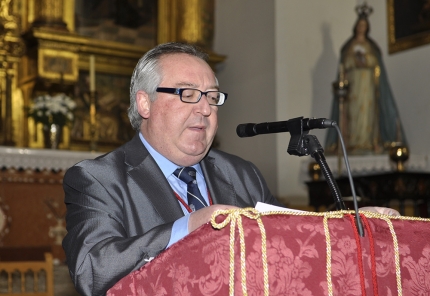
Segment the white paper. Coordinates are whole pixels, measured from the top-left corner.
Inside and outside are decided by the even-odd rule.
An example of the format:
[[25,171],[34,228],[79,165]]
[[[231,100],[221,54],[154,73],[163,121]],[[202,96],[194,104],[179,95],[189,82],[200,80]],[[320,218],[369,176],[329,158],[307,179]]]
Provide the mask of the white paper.
[[257,202],[255,209],[256,209],[260,212],[279,211],[288,211],[299,212],[303,212],[305,211],[293,209],[276,206],[260,202]]

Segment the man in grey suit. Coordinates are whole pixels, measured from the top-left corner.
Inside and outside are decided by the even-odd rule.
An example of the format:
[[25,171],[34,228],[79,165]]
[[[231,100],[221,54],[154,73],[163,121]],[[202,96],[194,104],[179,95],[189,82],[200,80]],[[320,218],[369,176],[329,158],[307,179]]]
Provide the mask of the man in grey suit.
[[[280,205],[272,195],[259,171],[253,164],[238,157],[210,148],[217,129],[217,109],[227,99],[227,94],[219,92],[217,79],[206,61],[206,55],[190,45],[175,43],[158,45],[139,60],[132,76],[129,115],[132,126],[138,132],[132,140],[114,151],[93,160],[82,161],[68,170],[64,178],[65,202],[67,206],[67,234],[63,242],[71,277],[78,292],[84,295],[102,295],[120,279],[148,262],[169,246],[210,220],[211,215],[215,210],[254,206],[257,201]],[[173,174],[176,168],[193,167],[196,171],[197,183],[207,206],[193,213],[188,205],[186,184]]]
[[[206,61],[206,55],[192,46],[178,43],[167,43],[158,46],[148,52],[139,61],[131,78],[129,119],[137,134],[132,140],[119,148],[95,159],[82,161],[69,169],[64,178],[65,201],[67,208],[66,224],[68,232],[63,242],[71,277],[78,292],[84,295],[102,295],[120,279],[148,262],[171,245],[210,220],[212,213],[219,209],[231,209],[239,207],[254,207],[258,201],[281,206],[270,192],[260,172],[253,164],[238,157],[210,148],[217,129],[217,111],[227,98],[227,94],[219,91],[217,79]],[[184,183],[176,172],[191,168],[195,180],[189,184]],[[189,190],[189,186],[198,186],[198,192]],[[199,202],[195,205],[191,202],[194,198]]]

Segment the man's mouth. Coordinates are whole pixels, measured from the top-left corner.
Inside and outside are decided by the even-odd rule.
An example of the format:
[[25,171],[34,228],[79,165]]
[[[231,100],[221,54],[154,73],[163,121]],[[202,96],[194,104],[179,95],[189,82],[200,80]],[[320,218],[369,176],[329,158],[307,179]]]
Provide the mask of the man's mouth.
[[195,125],[197,126],[193,126],[189,127],[190,129],[195,130],[205,130],[206,128],[206,126],[200,125]]

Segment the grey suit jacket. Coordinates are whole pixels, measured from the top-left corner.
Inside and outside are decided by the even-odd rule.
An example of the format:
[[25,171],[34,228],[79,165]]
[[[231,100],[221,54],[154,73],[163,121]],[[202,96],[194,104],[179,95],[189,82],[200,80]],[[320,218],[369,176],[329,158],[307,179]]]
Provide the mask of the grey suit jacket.
[[[72,167],[66,172],[63,184],[67,209],[66,223],[68,232],[63,242],[71,277],[78,292],[84,295],[102,295],[120,279],[143,265],[165,249],[169,241],[173,222],[184,215],[171,187],[154,160],[136,135],[132,140],[114,151],[92,160],[85,160]],[[238,157],[212,149],[200,163],[214,204],[228,204],[240,207],[255,206],[257,201],[280,205],[272,195],[259,171],[253,164]]]

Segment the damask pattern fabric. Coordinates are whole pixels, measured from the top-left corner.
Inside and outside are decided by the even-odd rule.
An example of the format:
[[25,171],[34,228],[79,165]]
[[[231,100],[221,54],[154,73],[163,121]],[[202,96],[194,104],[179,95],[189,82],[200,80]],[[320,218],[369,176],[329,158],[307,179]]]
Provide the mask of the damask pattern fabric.
[[[430,219],[418,219],[401,217],[362,215],[365,228],[365,237],[359,237],[351,214],[343,213],[324,218],[324,214],[274,214],[261,217],[265,233],[266,250],[262,252],[262,232],[255,220],[245,217],[241,219],[244,238],[245,257],[242,264],[240,258],[240,241],[237,229],[234,240],[234,295],[265,295],[265,291],[275,295],[430,295]],[[229,295],[231,282],[230,275],[230,231],[231,223],[218,231],[208,223],[175,244],[152,261],[124,278],[108,291],[107,296],[152,295]],[[265,290],[262,258],[267,258],[268,274],[268,289]],[[244,285],[241,269],[245,271],[246,280]],[[220,215],[215,220],[222,221],[226,216]]]

